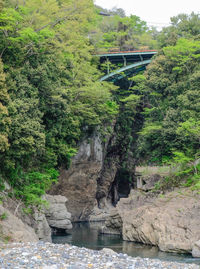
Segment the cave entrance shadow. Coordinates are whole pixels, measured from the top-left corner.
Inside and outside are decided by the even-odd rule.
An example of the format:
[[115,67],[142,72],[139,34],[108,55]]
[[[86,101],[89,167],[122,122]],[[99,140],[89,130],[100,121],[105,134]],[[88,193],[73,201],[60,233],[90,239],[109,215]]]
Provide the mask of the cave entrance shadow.
[[110,194],[112,202],[112,203],[115,207],[117,203],[120,199],[121,198],[127,198],[129,195],[132,185],[132,177],[130,173],[130,172],[123,168],[120,168],[117,172],[114,180],[111,187]]

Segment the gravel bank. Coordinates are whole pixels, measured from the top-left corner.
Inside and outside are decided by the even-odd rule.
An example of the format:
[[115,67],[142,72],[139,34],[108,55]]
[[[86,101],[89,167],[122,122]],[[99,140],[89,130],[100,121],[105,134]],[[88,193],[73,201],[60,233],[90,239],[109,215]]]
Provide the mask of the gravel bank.
[[65,245],[40,242],[38,243],[17,243],[2,245],[0,245],[0,269],[7,269],[29,268],[38,269],[86,269],[134,269],[138,268],[142,269],[144,268],[159,269],[165,268],[174,269],[195,269],[200,268],[200,266],[193,264],[185,264],[173,262],[167,262],[145,258],[133,258],[125,254],[118,254],[108,250],[108,252],[92,250],[84,248],[80,248],[66,244]]

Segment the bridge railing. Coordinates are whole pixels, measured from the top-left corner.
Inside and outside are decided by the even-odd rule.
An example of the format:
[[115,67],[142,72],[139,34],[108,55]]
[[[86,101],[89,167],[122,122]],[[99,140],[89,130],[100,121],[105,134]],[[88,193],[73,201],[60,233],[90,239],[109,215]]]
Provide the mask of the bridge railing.
[[98,49],[95,53],[96,55],[111,54],[125,53],[144,52],[154,52],[157,50],[141,49],[136,50],[134,49],[124,50],[120,50],[120,48],[116,47],[114,48],[106,48]]

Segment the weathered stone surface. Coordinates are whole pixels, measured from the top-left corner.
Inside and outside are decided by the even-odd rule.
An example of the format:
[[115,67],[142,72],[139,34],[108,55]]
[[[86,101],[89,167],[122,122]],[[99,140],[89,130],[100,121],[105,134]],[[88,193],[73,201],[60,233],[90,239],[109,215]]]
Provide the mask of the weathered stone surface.
[[8,210],[1,205],[0,206],[0,216],[3,216],[0,222],[0,238],[10,240],[16,242],[36,242],[39,240],[33,228],[24,223],[17,217]]
[[110,214],[106,221],[105,220],[105,225],[102,227],[101,232],[105,234],[119,234],[119,236],[122,232],[122,220],[117,209],[113,209]]
[[103,227],[102,225],[100,232],[101,234],[116,235],[121,235],[121,232],[114,228],[108,227],[104,225]]
[[195,258],[200,258],[200,240],[196,242],[195,242],[193,247],[192,250],[192,256]]
[[67,209],[71,212],[73,221],[82,220],[87,220],[92,210],[96,204],[96,189],[97,185],[96,180],[96,176],[99,172],[101,167],[100,163],[97,163],[90,161],[86,163],[80,163],[72,166],[69,170],[64,170],[66,169],[61,170],[61,174],[59,182],[56,186],[54,186],[50,193],[53,194],[60,194],[64,196],[68,197],[69,201],[67,203]]
[[113,250],[109,248],[103,248],[101,251],[108,255],[116,255],[117,253]]
[[78,152],[73,159],[73,163],[78,163],[84,161],[92,160],[96,162],[98,162],[102,164],[103,158],[103,148],[102,143],[99,137],[99,135],[95,134],[92,137],[85,140],[80,144]]
[[66,206],[67,198],[63,196],[59,195],[47,195],[49,194],[45,195],[44,199],[46,199],[49,204],[47,208],[45,210],[45,215],[47,219],[47,221],[51,228],[62,229],[68,230],[72,228],[71,220],[71,215],[67,210]]
[[36,234],[40,240],[50,242],[52,241],[51,236],[51,229],[48,224],[45,215],[41,212],[38,211],[37,208],[32,208],[34,212],[34,214],[25,214],[23,208],[24,210],[25,206],[22,201],[20,201],[16,199],[12,199],[7,195],[6,190],[5,192],[0,194],[3,196],[3,207],[5,208],[12,214],[23,222],[24,224],[33,228]]
[[79,148],[77,155],[73,158],[71,166],[69,170],[61,169],[61,175],[59,181],[59,183],[54,186],[50,192],[50,194],[59,194],[64,196],[68,198],[67,207],[72,216],[72,221],[87,220],[93,209],[97,204],[96,199],[97,182],[97,178],[100,172],[102,167],[103,157],[103,146],[98,135],[94,135],[94,136],[87,140],[83,141]]
[[41,212],[36,211],[34,214],[34,218],[36,222],[34,226],[34,229],[36,233],[40,240],[44,241],[45,242],[52,242],[51,234],[51,229],[44,214]]
[[132,191],[128,203],[124,203],[126,199],[121,199],[118,206],[118,210],[123,222],[123,238],[124,240],[140,242],[147,244],[156,245],[163,251],[176,252],[192,252],[192,248],[195,242],[200,239],[200,217],[199,213],[200,207],[200,196],[186,190],[182,190],[183,194],[176,192],[169,193],[161,197],[156,198],[145,196],[147,194],[136,191]]
[[135,209],[144,205],[147,203],[153,203],[153,202],[156,198],[158,196],[159,192],[149,192],[147,193],[140,190],[138,190],[132,189],[128,198],[121,198],[118,204],[117,203],[117,208],[120,213],[120,215],[123,215],[123,211],[124,212],[127,210],[135,210]]
[[140,189],[146,191],[152,190],[155,186],[156,183],[160,181],[162,177],[160,175],[156,174],[155,175],[145,176],[137,176],[137,189]]
[[72,225],[71,221],[67,219],[63,220],[56,220],[48,219],[48,222],[50,226],[54,228],[68,230],[72,229]]
[[114,208],[114,207],[111,203],[110,201],[106,201],[105,204],[104,208],[100,208],[97,206],[94,207],[89,217],[89,221],[107,221],[105,220],[109,217],[110,213]]
[[68,200],[65,196],[57,195],[48,195],[47,193],[44,197],[44,199],[45,199],[51,204],[49,205],[54,204],[54,205],[57,204],[62,204],[66,205],[65,204]]
[[110,192],[112,183],[114,182],[118,167],[118,159],[117,157],[115,158],[110,158],[106,159],[104,163],[100,174],[98,178],[97,179],[97,185],[96,198],[98,202],[98,206],[100,209],[104,209],[106,206],[109,200],[113,198],[111,197],[109,197]]
[[140,242],[146,244],[158,246],[160,250],[169,252],[192,253],[194,257],[200,257],[200,214],[199,216],[200,208],[200,195],[187,189],[183,189],[170,192],[164,195],[159,195],[159,193],[145,192],[137,190],[132,190],[128,198],[121,199],[117,205],[116,209],[111,212],[102,229],[105,233],[117,234],[122,230],[123,239],[129,241]]
[[109,217],[110,213],[108,210],[104,209],[100,209],[96,206],[95,206],[91,213],[89,217],[89,221],[95,222],[100,221],[104,221]]

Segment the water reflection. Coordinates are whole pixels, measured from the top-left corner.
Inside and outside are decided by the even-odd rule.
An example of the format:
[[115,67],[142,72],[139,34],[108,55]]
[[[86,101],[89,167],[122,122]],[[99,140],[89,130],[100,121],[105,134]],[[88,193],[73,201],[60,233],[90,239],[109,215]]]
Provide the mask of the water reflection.
[[92,223],[75,223],[72,230],[71,234],[67,235],[56,235],[52,238],[54,243],[62,244],[66,243],[74,245],[80,247],[84,247],[97,250],[101,249],[105,247],[110,248],[117,252],[122,252],[134,257],[151,258],[156,258],[162,260],[175,261],[189,263],[193,263],[200,264],[200,259],[195,259],[190,255],[183,255],[163,252],[159,251],[157,247],[144,245],[142,244],[124,241],[122,240],[121,236],[115,235],[108,235],[100,234],[99,230],[103,223],[98,223],[94,222]]

